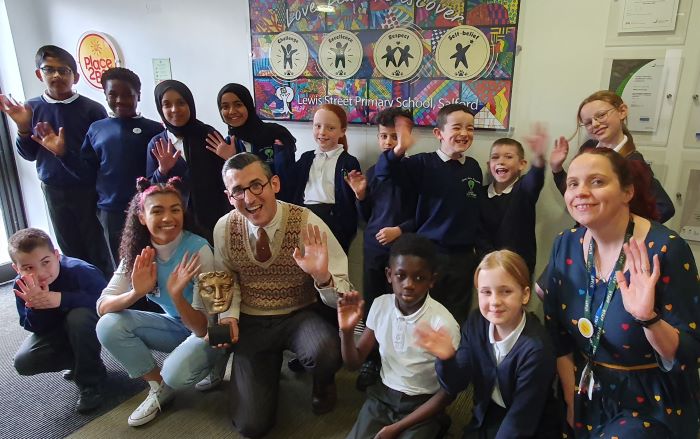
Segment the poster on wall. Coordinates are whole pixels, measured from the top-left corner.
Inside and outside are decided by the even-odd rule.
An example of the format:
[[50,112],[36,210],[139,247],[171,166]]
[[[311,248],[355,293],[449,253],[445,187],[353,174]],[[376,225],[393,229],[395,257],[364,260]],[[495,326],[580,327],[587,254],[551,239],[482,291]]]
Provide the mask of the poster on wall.
[[511,98],[520,0],[325,0],[318,2],[299,0],[250,0],[252,63],[256,107],[262,118],[295,121],[311,121],[316,108],[323,103],[335,103],[345,108],[350,123],[371,124],[378,111],[391,106],[410,108],[417,126],[434,126],[438,109],[449,103],[464,103],[474,112],[476,128],[508,129],[510,125]]
[[624,4],[619,29],[619,33],[634,32],[650,32],[671,31],[675,30],[679,3],[679,0],[624,0]]
[[614,59],[612,63],[610,76],[609,89],[616,92],[628,106],[629,110],[628,119],[628,127],[631,131],[644,132],[655,132],[658,126],[663,94],[664,59]]

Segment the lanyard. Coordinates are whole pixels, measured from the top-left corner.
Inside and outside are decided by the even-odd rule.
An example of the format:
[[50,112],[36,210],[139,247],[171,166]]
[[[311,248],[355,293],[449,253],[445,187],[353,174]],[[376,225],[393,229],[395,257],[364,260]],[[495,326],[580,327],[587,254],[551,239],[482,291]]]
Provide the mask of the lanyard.
[[[593,359],[599,345],[608,308],[618,284],[614,273],[623,269],[625,262],[625,254],[622,248],[612,273],[608,278],[607,287],[607,293],[601,308],[592,322],[595,329],[594,335],[590,339],[589,359]],[[584,305],[584,317],[591,322],[591,304],[596,283],[595,254],[596,243],[592,236],[588,248],[588,255],[586,263],[587,271],[589,275],[589,283]],[[634,221],[630,218],[625,234],[624,243],[628,243],[633,234],[634,226]]]

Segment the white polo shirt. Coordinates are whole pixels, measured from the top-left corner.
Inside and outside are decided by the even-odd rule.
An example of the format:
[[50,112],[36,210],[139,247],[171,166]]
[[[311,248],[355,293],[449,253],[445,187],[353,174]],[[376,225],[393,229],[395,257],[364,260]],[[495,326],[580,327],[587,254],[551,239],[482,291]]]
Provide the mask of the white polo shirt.
[[366,326],[374,331],[382,361],[381,374],[382,382],[388,387],[408,395],[435,394],[440,388],[434,365],[436,357],[417,346],[414,340],[414,331],[419,322],[426,322],[435,330],[444,327],[451,335],[454,348],[457,349],[460,339],[459,325],[447,309],[428,295],[422,307],[411,315],[404,316],[395,304],[395,295],[385,294],[375,299],[368,315]]

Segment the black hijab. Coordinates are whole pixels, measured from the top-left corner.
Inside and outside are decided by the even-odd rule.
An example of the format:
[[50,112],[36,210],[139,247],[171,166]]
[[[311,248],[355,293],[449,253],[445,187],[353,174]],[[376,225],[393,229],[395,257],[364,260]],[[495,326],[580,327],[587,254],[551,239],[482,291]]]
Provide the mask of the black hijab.
[[[246,108],[248,113],[247,119],[243,125],[239,127],[234,127],[229,125],[228,134],[255,145],[262,146],[268,146],[273,144],[277,140],[281,141],[283,145],[290,146],[295,146],[296,140],[286,128],[276,123],[266,123],[261,120],[256,111],[252,96],[247,88],[241,84],[233,83],[229,83],[220,90],[217,96],[217,105],[220,111],[222,96],[226,93],[233,93],[240,99]],[[226,122],[222,115],[222,121]]]
[[[230,206],[224,192],[225,188],[220,174],[225,160],[206,149],[206,140],[207,134],[216,130],[196,119],[196,110],[192,93],[186,85],[176,80],[167,80],[158,84],[154,91],[157,109],[167,129],[177,136],[183,139],[183,149],[189,172],[186,183],[190,192],[188,208],[193,214],[198,224],[209,233],[204,236],[211,242],[211,234],[218,219],[230,210]],[[172,89],[179,93],[188,104],[190,112],[190,118],[184,126],[176,127],[169,123],[164,116],[161,103],[165,93]]]

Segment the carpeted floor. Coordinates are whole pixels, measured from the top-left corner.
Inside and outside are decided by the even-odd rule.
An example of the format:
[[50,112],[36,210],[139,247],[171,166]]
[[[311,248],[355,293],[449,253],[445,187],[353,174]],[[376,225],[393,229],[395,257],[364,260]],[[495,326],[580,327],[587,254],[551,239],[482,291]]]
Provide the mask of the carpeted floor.
[[[228,414],[228,401],[224,385],[221,389],[205,393],[190,390],[179,393],[173,402],[167,406],[158,418],[145,426],[135,428],[127,427],[127,419],[132,410],[138,406],[146,395],[145,391],[85,426],[69,437],[73,439],[89,439],[102,437],[147,439],[164,438],[243,438],[232,429]],[[311,411],[311,380],[308,374],[295,375],[284,366],[282,370],[281,390],[279,400],[277,425],[266,438],[273,439],[344,439],[354,423],[365,396],[354,388],[356,374],[343,369],[337,374],[338,402],[335,411],[322,416],[314,416]],[[471,388],[465,392],[448,408],[453,421],[448,438],[461,438],[461,431],[471,414]]]
[[[228,415],[228,399],[225,389],[202,393],[192,390],[181,392],[156,420],[142,427],[132,428],[127,425],[127,417],[146,397],[145,384],[140,380],[131,380],[116,361],[107,352],[102,354],[109,374],[103,390],[104,402],[101,408],[86,417],[73,411],[78,392],[74,383],[63,380],[60,373],[44,374],[32,377],[19,377],[11,364],[14,353],[28,334],[19,325],[11,285],[0,286],[0,335],[3,341],[0,345],[0,411],[4,414],[0,419],[0,438],[50,439],[67,437],[74,438],[178,438],[219,437],[242,438],[232,430]],[[273,439],[343,438],[352,427],[365,396],[354,388],[356,374],[343,369],[337,376],[338,404],[332,413],[322,416],[314,416],[311,411],[311,380],[308,374],[296,375],[283,366],[277,425],[268,438]],[[449,437],[455,438],[461,437],[461,430],[470,418],[471,394],[465,391],[449,408],[453,422]]]
[[62,438],[109,411],[145,388],[145,384],[139,380],[130,380],[116,360],[103,350],[103,358],[108,371],[108,378],[103,385],[103,405],[90,415],[80,415],[73,410],[79,392],[74,383],[64,380],[60,373],[49,373],[31,377],[19,376],[13,366],[12,360],[16,351],[29,333],[19,326],[14,295],[11,290],[11,284],[0,286],[0,376],[0,411],[3,415],[0,419],[0,438],[47,439]]

